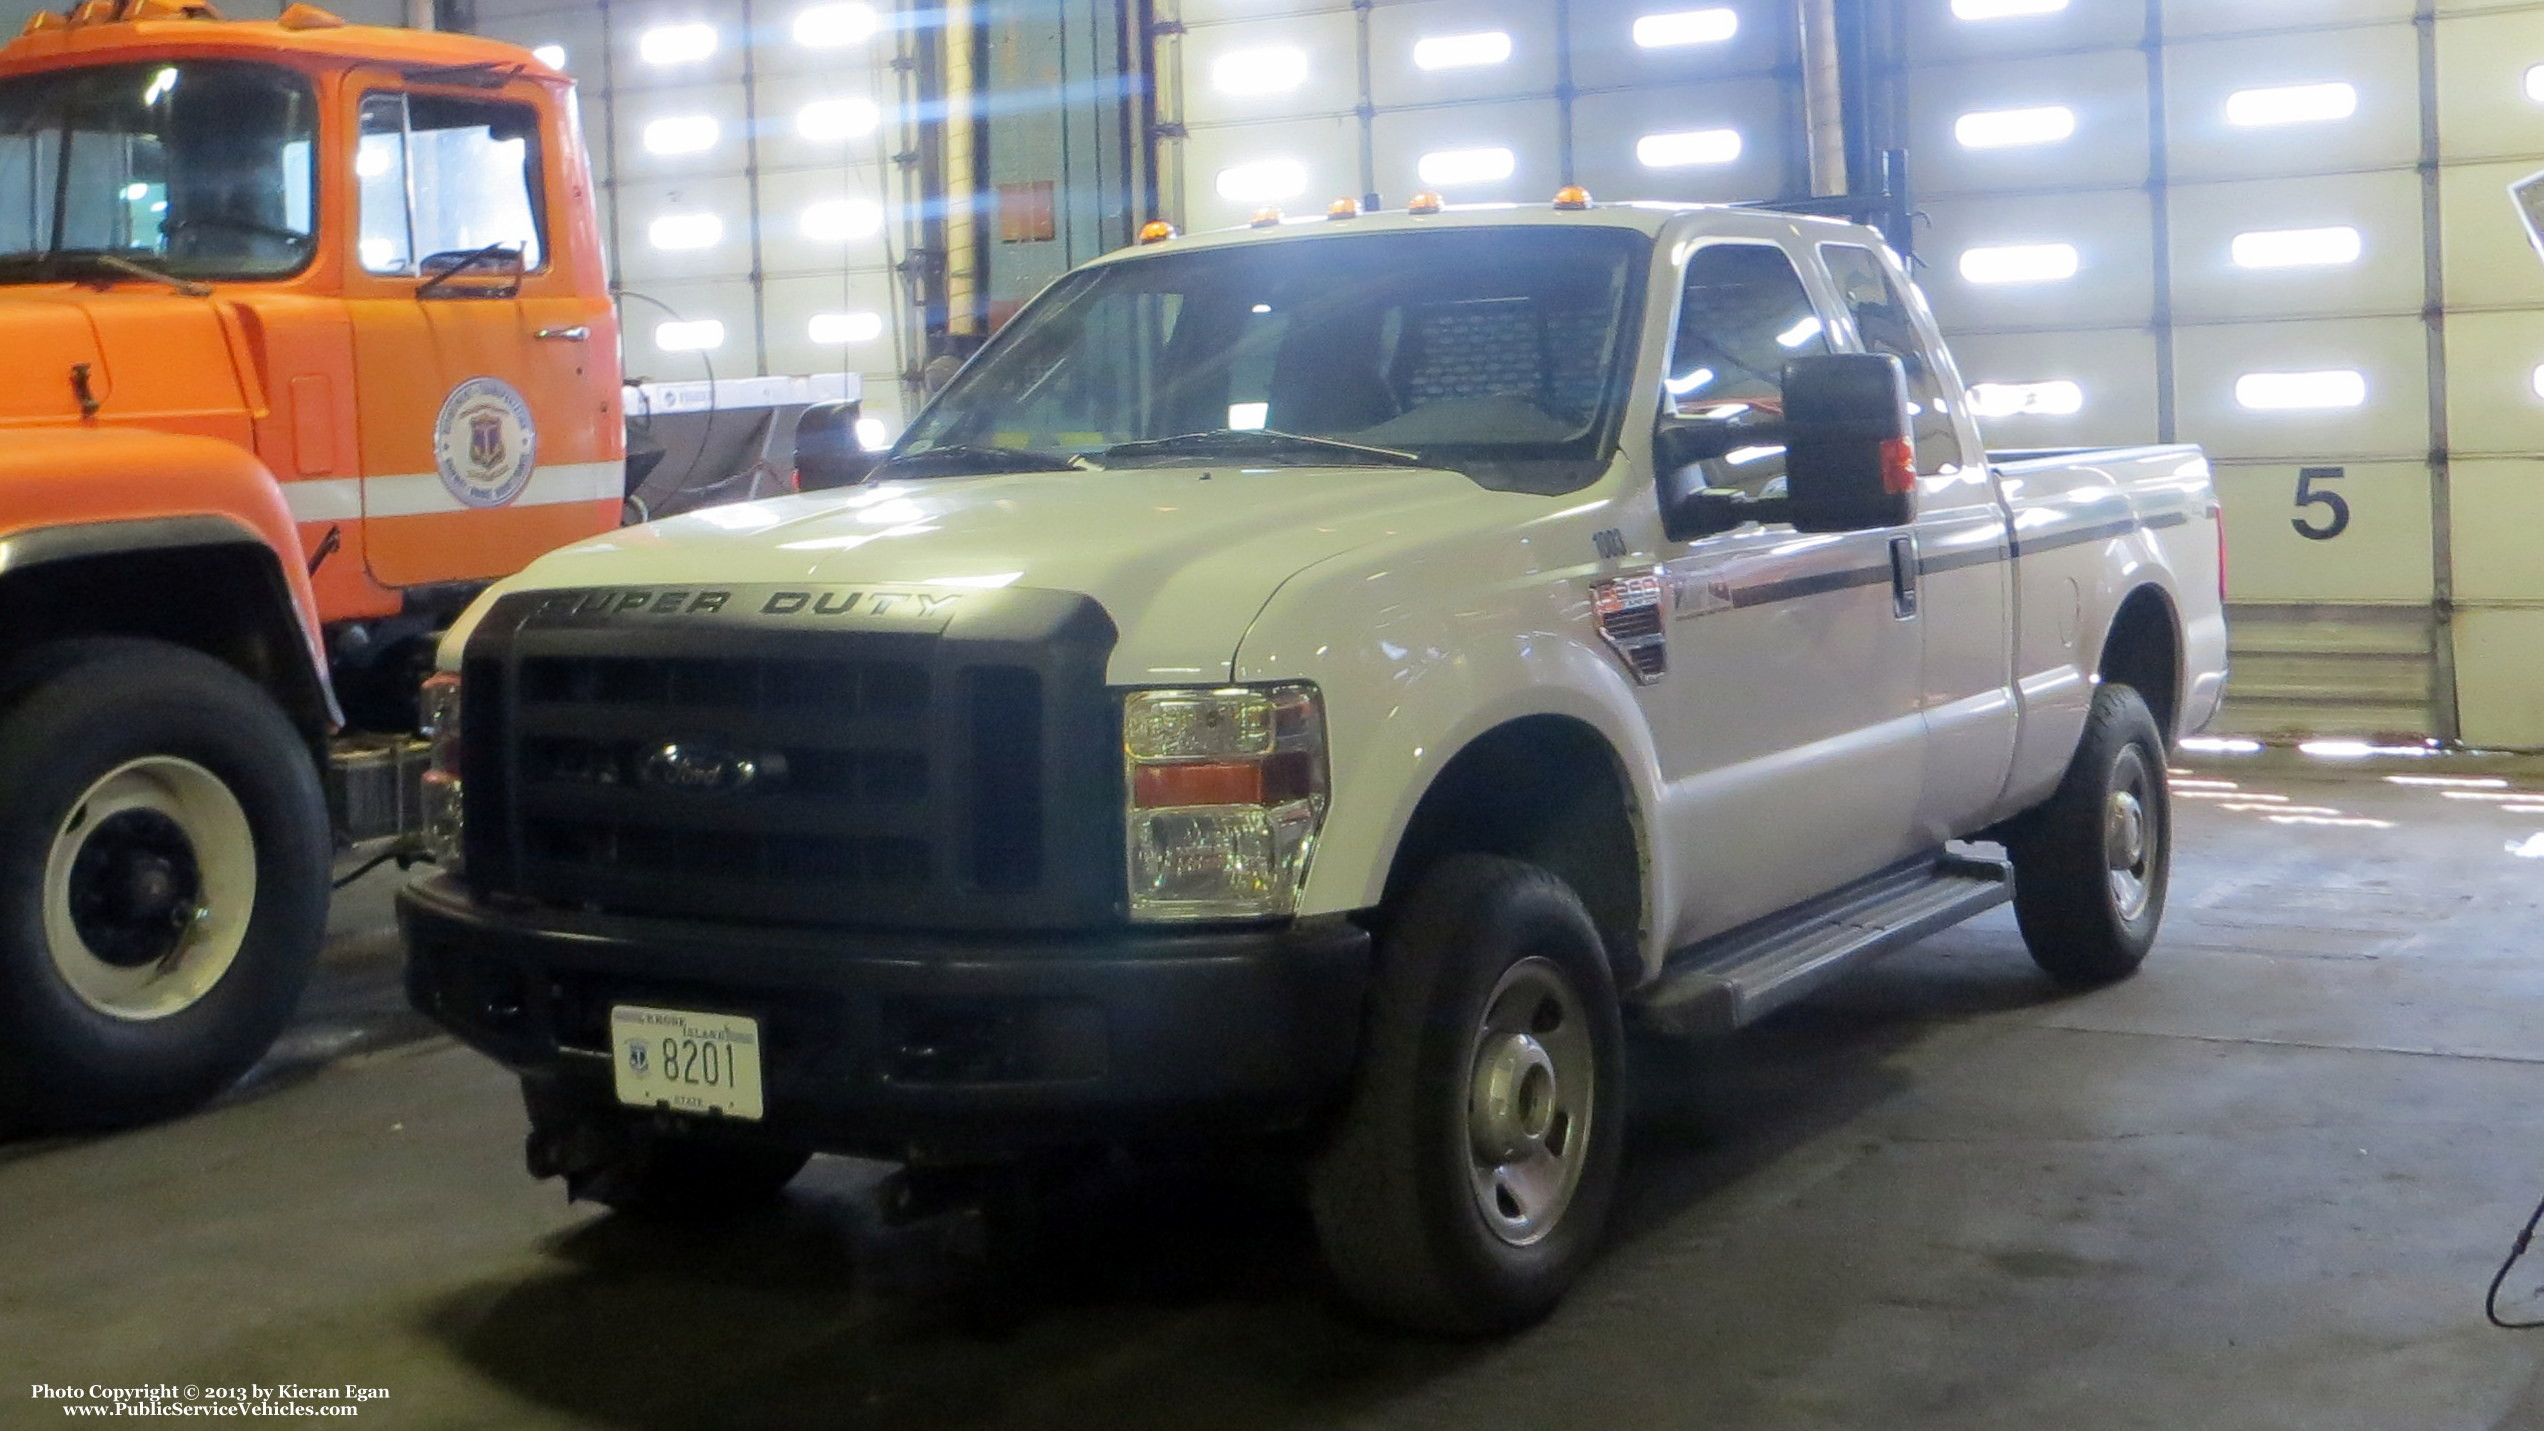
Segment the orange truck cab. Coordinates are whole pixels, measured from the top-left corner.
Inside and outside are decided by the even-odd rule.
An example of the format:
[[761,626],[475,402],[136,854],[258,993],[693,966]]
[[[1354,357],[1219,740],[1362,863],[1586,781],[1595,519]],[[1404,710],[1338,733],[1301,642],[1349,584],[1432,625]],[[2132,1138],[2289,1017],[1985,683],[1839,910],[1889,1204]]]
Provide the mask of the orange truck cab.
[[410,781],[431,730],[415,694],[434,636],[477,590],[553,547],[617,526],[626,489],[617,333],[571,82],[524,51],[474,37],[356,27],[304,4],[269,22],[227,22],[199,0],[91,0],[66,14],[40,14],[0,54],[0,1130],[110,1124],[172,1111],[217,1091],[262,1054],[294,1005],[323,933],[331,860],[351,844],[400,834],[417,820]]

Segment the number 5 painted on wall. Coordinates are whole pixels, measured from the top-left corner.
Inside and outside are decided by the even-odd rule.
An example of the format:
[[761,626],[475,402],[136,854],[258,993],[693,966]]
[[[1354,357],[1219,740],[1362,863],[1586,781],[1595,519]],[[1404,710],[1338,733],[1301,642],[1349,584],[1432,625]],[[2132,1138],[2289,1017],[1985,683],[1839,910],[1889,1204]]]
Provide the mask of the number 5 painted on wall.
[[2338,467],[2311,467],[2300,469],[2295,497],[2298,508],[2323,507],[2329,509],[2328,523],[2320,526],[2310,525],[2304,517],[2293,518],[2291,524],[2299,535],[2313,541],[2329,541],[2342,535],[2351,523],[2351,509],[2344,497],[2330,490],[2318,490],[2313,484],[2338,480],[2346,476],[2345,469]]

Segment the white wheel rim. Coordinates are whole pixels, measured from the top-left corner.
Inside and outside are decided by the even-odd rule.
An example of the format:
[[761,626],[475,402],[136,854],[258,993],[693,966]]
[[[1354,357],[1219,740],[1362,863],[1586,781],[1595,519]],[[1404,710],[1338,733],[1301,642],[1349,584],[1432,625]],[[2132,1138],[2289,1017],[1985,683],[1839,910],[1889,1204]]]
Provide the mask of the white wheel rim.
[[44,933],[53,964],[68,988],[90,1007],[115,1018],[142,1022],[167,1017],[194,1006],[219,983],[239,956],[256,898],[256,850],[246,812],[224,782],[199,764],[172,756],[148,756],[115,768],[90,786],[67,810],[48,851],[43,888]]
[[1514,1246],[1534,1245],[1555,1230],[1577,1189],[1590,1153],[1597,1059],[1582,1001],[1559,965],[1533,956],[1506,969],[1488,1000],[1471,1045],[1465,1119],[1470,1187],[1478,1214],[1497,1239]]
[[2106,802],[2103,841],[2105,861],[2114,908],[2123,921],[2134,922],[2144,914],[2151,903],[2155,873],[2162,856],[2155,819],[2152,780],[2145,763],[2133,747],[2125,751],[2117,765]]

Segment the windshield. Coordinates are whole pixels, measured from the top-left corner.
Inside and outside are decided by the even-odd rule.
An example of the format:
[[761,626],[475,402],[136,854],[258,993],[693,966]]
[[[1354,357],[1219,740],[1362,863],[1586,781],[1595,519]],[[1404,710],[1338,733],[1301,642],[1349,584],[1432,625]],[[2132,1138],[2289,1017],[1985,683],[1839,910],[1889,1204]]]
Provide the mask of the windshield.
[[[1098,461],[1120,445],[1216,432],[1218,440],[1187,445],[1191,460],[1243,461],[1246,465],[1377,466],[1329,443],[1246,441],[1238,433],[1288,434],[1410,454],[1499,488],[1559,493],[1593,481],[1609,456],[1624,392],[1614,373],[1630,359],[1649,240],[1621,229],[1516,227],[1317,236],[1140,257],[1076,272],[1040,298],[920,416],[894,453],[900,462],[937,449],[1004,449]],[[924,471],[961,470],[956,462],[929,462]]]
[[101,254],[179,277],[235,279],[281,277],[303,269],[314,251],[315,97],[307,81],[289,70],[237,61],[184,61],[55,70],[0,82],[0,282],[31,282],[84,274],[79,260]]

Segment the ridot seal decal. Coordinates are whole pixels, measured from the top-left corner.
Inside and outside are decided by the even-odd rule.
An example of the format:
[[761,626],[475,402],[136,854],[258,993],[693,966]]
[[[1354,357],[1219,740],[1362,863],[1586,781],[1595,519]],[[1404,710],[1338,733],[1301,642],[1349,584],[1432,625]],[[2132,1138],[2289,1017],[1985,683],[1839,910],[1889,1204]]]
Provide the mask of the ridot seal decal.
[[436,424],[436,457],[439,476],[447,489],[465,505],[482,508],[500,507],[514,501],[527,486],[535,466],[536,432],[529,405],[516,389],[496,377],[474,377],[456,386],[443,404]]

